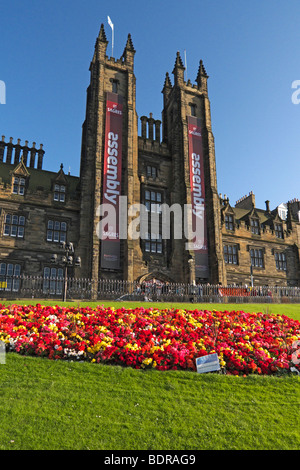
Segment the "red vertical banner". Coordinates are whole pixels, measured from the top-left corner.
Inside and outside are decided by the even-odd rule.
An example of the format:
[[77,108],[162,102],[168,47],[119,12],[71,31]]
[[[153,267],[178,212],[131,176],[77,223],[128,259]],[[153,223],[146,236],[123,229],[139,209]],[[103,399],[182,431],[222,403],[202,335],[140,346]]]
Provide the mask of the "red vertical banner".
[[110,205],[109,215],[114,214],[114,217],[110,217],[109,222],[102,225],[101,232],[101,267],[111,269],[120,269],[120,245],[119,222],[119,198],[121,194],[122,164],[122,135],[123,113],[123,101],[121,96],[118,94],[107,92],[106,110],[105,139],[103,175],[102,200],[103,205]]
[[190,181],[192,208],[192,223],[193,231],[195,234],[193,241],[195,257],[195,265],[196,277],[201,279],[209,277],[208,260],[207,226],[206,220],[205,197],[205,182],[204,165],[202,141],[201,126],[200,119],[188,115],[188,132],[189,154]]

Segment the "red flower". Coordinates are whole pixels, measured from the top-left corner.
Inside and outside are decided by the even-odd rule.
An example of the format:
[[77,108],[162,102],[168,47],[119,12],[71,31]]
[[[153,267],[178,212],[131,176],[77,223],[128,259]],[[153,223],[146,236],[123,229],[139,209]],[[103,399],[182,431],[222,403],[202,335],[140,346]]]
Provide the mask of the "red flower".
[[[8,308],[0,305],[0,336],[10,349],[23,354],[42,355],[52,359],[75,359],[126,365],[136,368],[147,367],[155,367],[160,370],[175,369],[186,369],[195,370],[196,358],[216,351],[222,360],[222,366],[227,373],[243,375],[251,373],[272,374],[289,370],[292,363],[292,344],[300,338],[300,323],[287,317],[254,313],[236,312],[213,312],[197,310],[189,311],[176,309],[159,311],[151,308],[118,309],[98,307],[94,309],[89,307],[83,308],[45,307],[38,304],[34,306],[12,306]],[[300,366],[295,364],[299,371]]]

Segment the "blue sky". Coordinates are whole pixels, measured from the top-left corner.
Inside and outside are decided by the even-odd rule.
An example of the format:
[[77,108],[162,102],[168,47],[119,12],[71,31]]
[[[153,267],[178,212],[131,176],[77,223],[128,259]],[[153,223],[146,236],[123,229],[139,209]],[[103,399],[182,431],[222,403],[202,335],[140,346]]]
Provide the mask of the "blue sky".
[[228,196],[232,205],[241,197],[253,190],[258,207],[264,208],[266,199],[270,200],[271,208],[300,195],[299,186],[300,162],[300,105],[292,104],[292,82],[300,79],[300,4],[299,0],[280,1],[276,0],[191,0],[187,2],[175,0],[153,1],[53,0],[4,0],[1,5],[1,46],[0,79],[6,83],[6,105],[0,105],[0,135],[31,142],[43,143],[45,151],[44,169],[58,171],[61,162],[73,175],[79,175],[81,136],[81,128],[85,115],[86,89],[89,83],[89,67],[100,26],[103,21],[109,43],[107,51],[111,55],[111,29],[107,22],[107,15],[111,17],[115,27],[114,57],[119,58],[124,49],[128,33],[131,33],[136,52],[135,61],[135,73],[137,80],[137,112],[139,117],[153,113],[154,118],[160,119],[162,108],[162,89],[166,72],[172,73],[177,51],[180,51],[183,61],[186,50],[188,78],[195,84],[199,61],[203,59],[209,78],[209,93],[216,153],[218,192]]

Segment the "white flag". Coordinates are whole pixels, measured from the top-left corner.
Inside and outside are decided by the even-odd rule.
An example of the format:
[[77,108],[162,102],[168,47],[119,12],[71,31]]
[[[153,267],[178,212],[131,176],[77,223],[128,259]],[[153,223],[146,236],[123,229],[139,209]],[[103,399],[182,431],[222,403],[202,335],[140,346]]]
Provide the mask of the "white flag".
[[114,27],[114,26],[109,16],[108,17],[108,22],[110,26],[112,29],[113,31]]

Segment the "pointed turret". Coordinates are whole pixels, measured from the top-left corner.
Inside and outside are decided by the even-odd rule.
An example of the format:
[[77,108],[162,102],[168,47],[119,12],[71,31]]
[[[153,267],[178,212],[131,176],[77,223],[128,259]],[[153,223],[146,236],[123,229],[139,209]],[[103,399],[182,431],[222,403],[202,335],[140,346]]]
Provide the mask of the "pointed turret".
[[164,85],[162,91],[162,92],[164,96],[164,105],[165,105],[169,95],[172,89],[172,84],[169,75],[168,71],[166,74]]
[[185,68],[182,61],[179,51],[177,51],[176,59],[173,71],[172,73],[174,74],[175,81],[175,85],[182,84],[184,83],[184,74]]
[[200,62],[197,76],[196,80],[198,87],[198,89],[204,92],[207,92],[207,80],[209,77],[207,73],[202,60],[200,60]]
[[134,53],[136,52],[134,48],[131,36],[130,32],[128,35],[127,41],[124,51],[125,54],[125,51],[129,51]]
[[167,124],[168,119],[167,116],[167,110],[166,112],[167,107],[167,103],[169,99],[169,97],[173,87],[169,76],[169,73],[167,71],[166,75],[163,88],[162,90],[163,96],[163,105],[164,107],[162,113],[162,117],[163,127],[162,125],[163,133],[163,142],[167,142],[168,125]]
[[134,56],[136,52],[134,48],[130,32],[128,35],[128,36],[125,48],[124,49],[124,53],[123,51],[122,57],[126,64],[131,65],[133,70],[134,58]]
[[[183,62],[181,58],[180,53],[181,52],[177,51],[175,65],[174,64],[174,69],[175,71],[175,68],[180,68],[185,70],[185,68]],[[173,74],[174,72],[173,70]]]
[[166,93],[165,92],[172,89],[172,85],[169,75],[168,71],[166,74],[164,85],[163,88],[162,93]]
[[104,26],[104,25],[102,22],[100,29],[98,37],[98,40],[107,44],[108,44],[108,40],[107,40],[105,31]]
[[104,59],[106,55],[106,51],[108,43],[108,41],[106,37],[104,26],[102,22],[100,29],[99,34],[96,40],[95,47],[95,52],[94,59],[97,57],[99,60]]

